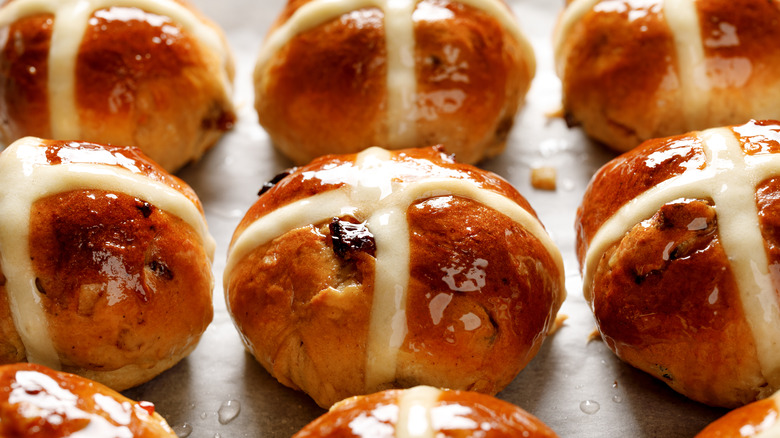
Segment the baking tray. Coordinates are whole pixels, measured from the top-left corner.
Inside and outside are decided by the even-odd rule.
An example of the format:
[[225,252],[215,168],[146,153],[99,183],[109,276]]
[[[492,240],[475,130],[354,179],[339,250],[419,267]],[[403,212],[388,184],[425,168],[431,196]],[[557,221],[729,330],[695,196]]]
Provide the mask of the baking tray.
[[[568,297],[559,313],[568,316],[562,328],[548,338],[537,356],[498,397],[520,406],[539,417],[563,437],[691,437],[726,411],[690,401],[647,375],[618,360],[601,341],[590,339],[596,325],[581,292],[581,281],[574,249],[574,216],[586,186],[594,171],[616,155],[586,139],[580,130],[567,128],[563,120],[550,116],[560,108],[560,83],[553,70],[552,31],[564,0],[508,0],[534,48],[539,66],[523,110],[518,116],[505,153],[479,165],[506,178],[529,200],[563,254]],[[288,437],[324,412],[304,394],[279,385],[244,349],[224,305],[222,282],[228,243],[239,220],[256,199],[261,184],[292,164],[273,150],[269,138],[257,122],[253,107],[252,68],[263,39],[286,0],[194,0],[194,4],[223,27],[233,50],[237,66],[235,97],[239,113],[237,125],[200,161],[183,169],[178,175],[193,186],[203,202],[210,230],[217,242],[214,270],[217,283],[214,292],[215,317],[193,354],[149,383],[124,392],[131,398],[152,401],[180,436],[211,438],[244,437]],[[558,170],[557,191],[535,190],[530,183],[531,168],[550,165]]]

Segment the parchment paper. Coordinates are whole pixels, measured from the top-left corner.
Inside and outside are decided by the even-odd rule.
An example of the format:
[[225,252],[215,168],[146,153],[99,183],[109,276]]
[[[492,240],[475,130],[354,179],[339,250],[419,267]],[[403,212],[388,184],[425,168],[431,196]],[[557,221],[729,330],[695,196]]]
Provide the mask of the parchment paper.
[[[560,313],[569,316],[562,328],[546,341],[540,352],[499,397],[519,405],[544,421],[563,437],[691,437],[726,411],[711,408],[686,399],[647,375],[618,360],[601,341],[588,342],[595,325],[581,292],[581,281],[574,251],[574,216],[587,183],[594,172],[615,154],[587,140],[578,129],[568,129],[560,118],[547,117],[560,107],[560,83],[553,70],[551,37],[553,25],[564,0],[508,0],[537,53],[538,69],[523,111],[519,114],[506,151],[500,156],[479,165],[510,180],[532,204],[564,255],[568,297]],[[237,63],[235,97],[240,111],[237,127],[200,161],[184,169],[178,175],[191,184],[203,201],[210,229],[218,243],[215,264],[216,287],[214,291],[215,318],[194,353],[178,365],[147,384],[125,392],[132,398],[151,401],[182,437],[287,437],[324,412],[302,393],[286,388],[275,381],[244,349],[224,306],[222,282],[228,243],[236,225],[253,202],[262,184],[292,164],[273,150],[254,113],[251,73],[260,45],[270,25],[281,10],[285,0],[193,0],[196,5],[225,29]],[[558,169],[558,188],[555,192],[536,190],[530,186],[530,169],[539,166],[552,166]]]

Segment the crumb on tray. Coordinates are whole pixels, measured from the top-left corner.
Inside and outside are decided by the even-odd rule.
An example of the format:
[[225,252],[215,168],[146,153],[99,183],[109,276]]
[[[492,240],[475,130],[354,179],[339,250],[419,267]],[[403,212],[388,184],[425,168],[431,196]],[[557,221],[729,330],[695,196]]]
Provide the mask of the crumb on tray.
[[556,181],[557,173],[556,168],[547,166],[541,167],[533,168],[531,172],[531,183],[534,188],[544,190],[549,190],[553,191],[556,190]]
[[568,319],[568,315],[558,314],[554,322],[550,328],[548,332],[548,336],[552,335],[558,331],[564,324],[564,322]]
[[587,342],[589,343],[593,341],[601,341],[602,339],[600,333],[598,329],[594,329],[588,336]]

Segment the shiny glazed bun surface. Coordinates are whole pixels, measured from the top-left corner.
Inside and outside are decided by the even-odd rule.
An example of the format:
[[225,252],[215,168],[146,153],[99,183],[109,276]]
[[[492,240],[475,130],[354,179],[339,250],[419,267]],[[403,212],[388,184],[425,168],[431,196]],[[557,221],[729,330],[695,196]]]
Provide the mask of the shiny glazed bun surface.
[[712,129],[648,142],[606,164],[592,179],[577,214],[577,250],[583,272],[585,295],[593,310],[602,336],[610,348],[623,360],[651,374],[688,397],[714,406],[735,407],[766,396],[780,387],[780,352],[774,345],[780,334],[777,286],[780,253],[780,123],[773,121],[752,121],[744,125]]
[[580,125],[588,135],[618,151],[627,151],[648,139],[676,135],[695,130],[742,123],[752,119],[780,119],[780,77],[777,73],[780,62],[780,0],[706,0],[671,2],[653,1],[639,2],[596,0],[572,0],[560,17],[555,36],[555,57],[558,74],[562,81],[563,107],[569,123]]
[[757,401],[732,411],[710,424],[694,438],[741,438],[774,436],[780,432],[780,407],[777,402],[780,395],[776,393],[769,398]]
[[399,436],[409,436],[413,430],[416,437],[472,437],[495,438],[509,437],[550,438],[558,437],[553,431],[533,415],[514,405],[481,393],[462,391],[444,391],[430,387],[420,386],[404,390],[389,390],[365,396],[358,396],[341,401],[332,407],[330,411],[308,425],[293,438],[342,437],[369,438],[387,438]]
[[94,0],[9,0],[0,9],[0,22],[5,38],[0,39],[0,141],[7,144],[25,136],[137,146],[168,171],[175,171],[190,161],[197,160],[232,125],[235,118],[231,100],[232,60],[222,31],[183,0],[101,2]]
[[436,148],[395,151],[371,148],[356,155],[326,156],[295,170],[259,197],[235,231],[224,276],[227,305],[246,345],[262,365],[283,384],[306,391],[323,408],[349,396],[422,384],[494,394],[506,386],[537,352],[565,296],[561,256],[526,201],[506,181],[489,172],[455,162]]
[[15,142],[0,155],[0,257],[3,279],[0,288],[0,363],[30,361],[76,373],[120,390],[145,382],[178,362],[193,350],[212,317],[213,276],[210,269],[215,245],[207,230],[203,212],[195,193],[183,182],[164,171],[134,148],[44,140],[28,137]]
[[135,402],[98,383],[72,374],[54,371],[40,365],[21,363],[0,366],[0,435],[7,437],[55,438],[76,436],[153,438],[177,436],[162,417],[154,411],[154,405],[147,402]]
[[304,164],[321,155],[353,153],[375,145],[391,149],[426,146],[441,143],[462,162],[472,163],[497,154],[503,150],[516,113],[535,73],[535,57],[509,8],[502,0],[431,0],[396,2],[379,0],[358,9],[352,1],[290,0],[272,28],[258,57],[255,73],[256,107],[260,121],[278,149],[298,164]]

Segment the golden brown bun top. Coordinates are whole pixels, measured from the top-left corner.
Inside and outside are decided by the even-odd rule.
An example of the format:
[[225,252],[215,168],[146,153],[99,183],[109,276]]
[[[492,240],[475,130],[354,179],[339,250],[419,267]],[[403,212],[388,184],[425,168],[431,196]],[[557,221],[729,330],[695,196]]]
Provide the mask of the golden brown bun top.
[[[354,168],[358,154],[330,155],[317,158],[307,165],[293,168],[277,176],[278,182],[266,184],[269,188],[261,190],[262,196],[249,210],[237,227],[234,237],[238,235],[249,225],[260,217],[280,207],[325,191],[337,189],[346,185],[345,178],[350,169]],[[442,146],[425,148],[404,149],[390,152],[393,171],[393,179],[400,182],[409,182],[429,178],[455,178],[473,181],[477,186],[497,192],[511,199],[535,217],[535,212],[524,197],[504,179],[494,173],[485,171],[474,166],[457,162],[445,152]]]
[[[396,149],[442,143],[463,162],[472,163],[497,154],[503,150],[516,113],[535,73],[535,61],[532,48],[519,30],[510,9],[503,2],[485,1],[425,0],[411,3],[411,10],[393,9],[385,1],[371,5],[313,0],[289,2],[273,26],[259,57],[255,72],[256,106],[260,122],[269,133],[276,147],[297,164],[304,164],[321,155],[354,153],[372,146]],[[328,12],[318,7],[328,4]]]
[[[745,0],[737,1],[715,0],[700,0],[693,3],[700,16],[700,22],[705,54],[712,57],[732,58],[738,56],[742,59],[753,60],[772,60],[780,50],[777,39],[780,32],[773,22],[780,13],[780,3],[776,0]],[[659,4],[648,4],[625,2],[617,6],[606,0],[598,0],[580,18],[577,25],[583,28],[569,28],[570,32],[559,36],[563,39],[570,38],[571,42],[563,43],[572,48],[577,46],[576,38],[584,28],[598,35],[623,35],[619,55],[614,61],[617,71],[626,66],[639,64],[643,59],[637,58],[649,52],[640,44],[653,37],[666,50],[673,49],[675,35],[663,15],[665,9]],[[656,75],[656,68],[674,67],[676,54],[661,52],[659,56],[660,65],[645,66],[649,67],[648,76],[630,79],[637,87],[652,87],[642,91],[648,91],[655,88],[654,81],[650,75]],[[594,53],[573,51],[566,53],[577,58],[567,61],[575,63]],[[577,8],[579,1],[567,0],[567,7]],[[737,72],[723,71],[724,75]],[[765,74],[770,72],[754,72],[758,74]]]
[[[586,190],[582,203],[577,213],[577,253],[579,260],[583,261],[590,240],[603,224],[620,208],[639,195],[663,182],[686,172],[707,168],[705,152],[702,146],[702,132],[692,132],[686,134],[665,138],[649,140],[633,150],[623,154],[607,163],[595,174]],[[780,122],[771,120],[754,121],[726,128],[736,136],[745,155],[749,156],[780,153]]]
[[0,366],[0,435],[7,437],[20,436],[42,438],[68,437],[77,432],[95,437],[106,436],[132,436],[136,438],[169,437],[176,436],[164,419],[154,412],[154,405],[148,402],[135,402],[100,384],[72,374],[57,372],[42,366],[31,364],[16,364]]
[[[308,3],[314,2],[319,0],[288,0],[286,5],[271,26],[267,34],[270,35],[289,20],[297,10]],[[357,18],[358,22],[361,26],[382,26],[381,19],[379,23],[375,22],[377,17],[373,14],[376,8],[366,7],[360,9],[362,17],[350,17],[350,19]],[[474,4],[478,6],[481,2],[465,1],[461,3],[456,0],[415,0],[419,3],[423,3],[427,2],[446,5],[452,3],[459,3],[465,6]],[[528,65],[529,73],[532,77],[535,70],[535,61],[532,54],[531,64]],[[504,6],[509,7],[504,0],[498,0]],[[439,17],[438,20],[447,22]],[[328,43],[326,40],[322,43]]]
[[202,214],[203,212],[202,204],[193,189],[184,181],[168,172],[147,156],[139,148],[132,146],[118,146],[92,143],[88,142],[79,142],[39,139],[41,147],[46,148],[45,155],[46,161],[37,164],[57,165],[62,164],[93,164],[119,167],[136,174],[144,176],[168,186],[181,193],[196,205]]
[[[103,60],[107,63],[120,61],[122,51],[132,47],[131,53],[134,58],[136,53],[144,53],[147,60],[153,58],[164,62],[146,62],[126,63],[126,74],[123,85],[132,86],[137,78],[156,74],[170,74],[170,69],[178,70],[203,54],[199,49],[192,46],[201,44],[193,33],[188,31],[182,23],[171,22],[171,18],[156,14],[154,10],[147,11],[143,10],[143,3],[115,1],[105,2],[96,10],[109,10],[113,8],[138,8],[141,14],[123,17],[114,19],[122,22],[123,30],[132,35],[136,32],[150,32],[143,29],[148,26],[155,29],[173,26],[170,30],[163,29],[144,38],[132,40],[123,39],[121,35],[104,35],[96,34],[89,38],[85,38],[80,45],[80,51],[85,54],[101,52],[113,58]],[[53,14],[41,12],[26,14],[13,24],[20,35],[25,34],[50,37]],[[188,10],[200,22],[213,30],[220,39],[219,43],[225,45],[222,49],[228,51],[222,29],[210,18],[204,14],[188,0],[172,0]],[[100,89],[117,86],[117,80],[95,75],[89,79],[111,82],[91,83],[87,81],[88,86]],[[231,53],[225,52],[224,58],[227,79],[232,81],[235,72]],[[148,44],[147,39],[164,34],[165,41]],[[112,21],[102,17],[94,19],[90,26],[95,23],[104,25],[102,30],[106,31],[106,25],[100,21]],[[30,53],[45,57],[48,51],[39,53],[26,46]],[[24,0],[5,0],[1,6],[19,2]],[[16,81],[16,86],[31,86],[27,81]],[[34,41],[48,48],[49,41]],[[212,52],[208,57],[220,55]],[[101,104],[108,105],[107,100]],[[118,46],[118,40],[123,44]]]
[[436,436],[502,438],[506,437],[553,438],[558,435],[537,418],[515,405],[481,393],[466,391],[442,391],[428,387],[416,387],[408,390],[389,390],[365,396],[360,396],[347,399],[333,406],[330,411],[308,425],[297,434],[293,438],[306,438],[349,437],[364,438],[401,435],[397,430],[403,428],[411,428],[411,422],[404,424],[398,420],[400,410],[404,409],[404,404],[410,400],[421,401],[415,395],[425,390],[433,398],[426,400],[432,404],[426,406],[425,417],[437,428],[430,430],[430,437]]
[[[693,3],[699,14],[707,19],[701,20],[701,33],[704,38],[704,50],[712,55],[717,54],[728,57],[739,56],[751,59],[771,58],[780,48],[777,43],[778,30],[771,20],[780,12],[780,3],[776,0],[743,0],[737,1],[715,0],[700,0]],[[579,17],[579,22],[585,27],[604,35],[619,33],[630,33],[639,39],[635,42],[627,38],[621,42],[629,47],[641,41],[649,35],[662,34],[664,40],[672,39],[674,35],[670,33],[670,28],[663,16],[664,10],[660,3],[640,3],[622,2],[617,6],[608,0],[597,0]],[[636,61],[637,54],[629,51],[620,51],[620,61],[629,64]],[[570,32],[559,36],[563,39],[576,36],[580,30],[572,28],[565,28]],[[587,2],[567,0],[566,7],[576,8]],[[571,54],[580,58],[588,54],[572,52]],[[664,65],[672,64],[675,59],[667,59]],[[652,25],[653,29],[646,28]]]
[[[693,133],[664,139],[650,140],[639,147],[610,161],[595,174],[586,190],[582,203],[577,212],[577,252],[578,258],[582,264],[590,240],[604,222],[608,219],[621,207],[638,195],[668,179],[681,174],[690,168],[699,168],[704,166],[704,154],[701,148],[701,141]],[[658,160],[648,158],[657,152]]]

